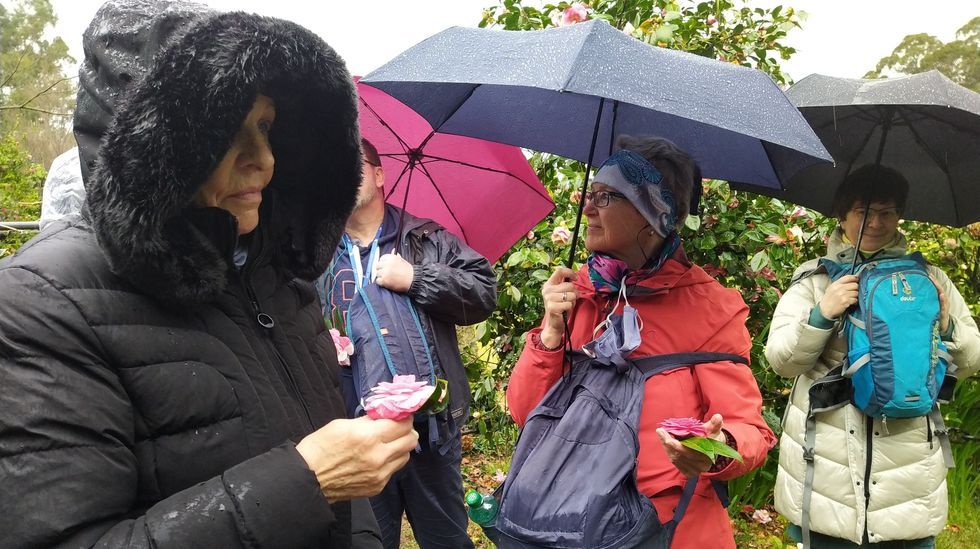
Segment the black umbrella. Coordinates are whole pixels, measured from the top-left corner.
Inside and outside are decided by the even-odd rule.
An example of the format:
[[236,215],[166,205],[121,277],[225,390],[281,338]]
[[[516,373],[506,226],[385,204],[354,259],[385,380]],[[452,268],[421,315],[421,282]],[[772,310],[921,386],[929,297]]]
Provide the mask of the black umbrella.
[[812,74],[787,90],[787,95],[800,110],[836,160],[834,165],[816,165],[801,171],[791,178],[784,192],[754,187],[734,186],[797,203],[830,215],[833,197],[837,187],[849,173],[864,165],[882,165],[897,170],[908,179],[910,186],[904,218],[960,227],[980,220],[980,95],[956,84],[936,70],[911,76],[874,80],[838,78]]
[[804,119],[770,78],[760,71],[642,43],[599,19],[571,26],[534,31],[507,31],[454,27],[428,38],[365,77],[363,81],[399,99],[427,119],[436,131],[471,136],[561,155],[594,165],[607,159],[618,134],[654,134],[670,139],[693,156],[706,176],[777,189],[800,169],[831,158]]

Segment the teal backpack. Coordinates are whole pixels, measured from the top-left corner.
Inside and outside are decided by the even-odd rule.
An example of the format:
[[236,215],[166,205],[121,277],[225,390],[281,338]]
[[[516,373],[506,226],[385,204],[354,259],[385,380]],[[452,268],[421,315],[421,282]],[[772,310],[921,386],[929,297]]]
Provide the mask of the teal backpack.
[[[940,305],[937,291],[929,276],[924,258],[918,252],[901,257],[869,261],[860,265],[855,273],[859,278],[859,302],[846,316],[842,327],[849,349],[840,374],[850,379],[852,388],[851,402],[868,416],[883,418],[907,418],[927,415],[936,405],[946,375],[956,369],[939,334],[939,317]],[[820,265],[824,267],[833,281],[848,273],[848,267],[822,258]]]
[[[807,415],[803,455],[806,462],[802,507],[803,546],[809,549],[809,512],[813,481],[816,438],[816,414],[836,409],[851,403],[870,418],[880,418],[886,435],[888,418],[926,417],[929,445],[932,449],[934,435],[938,439],[948,468],[954,465],[945,426],[938,405],[951,399],[955,379],[952,375],[956,368],[939,333],[940,304],[937,291],[929,276],[925,259],[917,252],[906,256],[868,261],[858,266],[859,292],[857,303],[841,321],[839,337],[846,337],[848,351],[843,363],[812,384],[809,391],[810,408]],[[849,273],[850,265],[821,259],[815,273],[826,272],[833,281]]]

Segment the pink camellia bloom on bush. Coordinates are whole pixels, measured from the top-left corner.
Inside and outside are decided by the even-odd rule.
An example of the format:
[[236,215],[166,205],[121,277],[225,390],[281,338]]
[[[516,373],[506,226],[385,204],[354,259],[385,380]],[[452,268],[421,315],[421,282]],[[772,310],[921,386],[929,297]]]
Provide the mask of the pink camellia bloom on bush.
[[772,521],[771,515],[768,510],[762,509],[756,509],[752,515],[752,520],[760,524],[766,524]]
[[675,438],[682,439],[694,436],[703,437],[707,435],[702,421],[698,419],[689,417],[687,418],[671,418],[663,420],[659,425]]
[[567,9],[563,10],[559,26],[566,26],[585,21],[589,19],[588,14],[588,5],[577,2],[572,4]]
[[551,241],[556,244],[565,245],[563,244],[568,244],[571,238],[571,234],[568,228],[561,226],[554,229],[551,235]]
[[339,364],[341,365],[350,366],[350,357],[354,352],[354,346],[349,338],[341,335],[338,329],[332,328],[329,331],[334,343],[336,350]]
[[411,416],[423,406],[435,390],[435,386],[431,385],[424,381],[416,381],[415,375],[395,375],[392,382],[382,382],[372,389],[370,394],[363,402],[363,406],[367,415],[373,419],[390,419],[398,421]]

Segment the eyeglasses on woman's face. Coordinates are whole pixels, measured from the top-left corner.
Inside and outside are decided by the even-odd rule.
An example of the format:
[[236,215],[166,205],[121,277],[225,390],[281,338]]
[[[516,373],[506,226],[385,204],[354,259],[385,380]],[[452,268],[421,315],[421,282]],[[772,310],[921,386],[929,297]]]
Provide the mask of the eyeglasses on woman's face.
[[608,206],[610,202],[610,198],[614,197],[618,199],[626,199],[627,197],[620,193],[612,191],[596,190],[598,191],[587,191],[585,194],[586,201],[593,203],[595,207],[600,208]]
[[869,222],[876,220],[888,224],[897,223],[900,217],[899,211],[895,207],[878,209],[876,208],[866,208],[858,206],[849,210],[852,214],[859,218],[867,216]]

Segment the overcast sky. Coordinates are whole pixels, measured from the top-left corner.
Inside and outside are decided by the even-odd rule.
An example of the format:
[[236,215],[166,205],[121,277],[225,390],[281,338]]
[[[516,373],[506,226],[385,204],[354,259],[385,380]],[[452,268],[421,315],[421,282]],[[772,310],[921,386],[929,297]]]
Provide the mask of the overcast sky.
[[[908,0],[747,0],[751,7],[770,7],[781,4],[805,11],[808,15],[802,29],[792,31],[787,43],[799,51],[783,68],[796,81],[814,72],[837,76],[860,77],[874,66],[880,58],[889,54],[906,34],[929,32],[944,41],[952,40],[957,29],[973,17],[980,16],[980,0],[947,0],[932,3]],[[238,9],[289,19],[303,24],[321,36],[345,58],[352,73],[364,75],[424,38],[450,26],[476,26],[484,7],[496,4],[495,0],[416,0],[412,2],[388,0],[359,0],[340,2],[304,0],[208,0],[204,2],[220,10]],[[81,58],[81,34],[103,0],[51,0],[59,20],[56,31],[67,43],[75,59]]]

